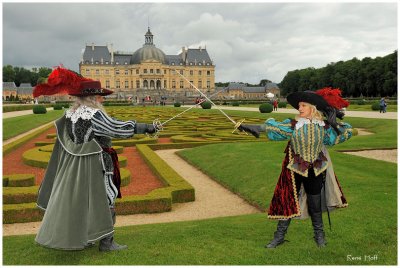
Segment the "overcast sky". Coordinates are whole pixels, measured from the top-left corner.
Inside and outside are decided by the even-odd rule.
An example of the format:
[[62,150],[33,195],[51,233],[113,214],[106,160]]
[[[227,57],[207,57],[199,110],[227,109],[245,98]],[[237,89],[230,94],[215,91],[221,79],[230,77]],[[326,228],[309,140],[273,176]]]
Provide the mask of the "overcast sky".
[[28,67],[37,66],[53,67],[61,63],[66,67],[77,71],[82,52],[86,44],[106,45],[112,43],[115,50],[133,52],[142,47],[149,20],[155,45],[168,55],[177,55],[183,46],[190,47],[206,46],[208,52],[216,67],[216,82],[238,81],[252,83],[257,83],[262,79],[267,78],[279,84],[288,71],[310,67],[320,68],[329,63],[354,58],[385,56],[397,49],[397,4],[393,2],[389,3],[260,3],[116,3],[3,3],[3,64]]

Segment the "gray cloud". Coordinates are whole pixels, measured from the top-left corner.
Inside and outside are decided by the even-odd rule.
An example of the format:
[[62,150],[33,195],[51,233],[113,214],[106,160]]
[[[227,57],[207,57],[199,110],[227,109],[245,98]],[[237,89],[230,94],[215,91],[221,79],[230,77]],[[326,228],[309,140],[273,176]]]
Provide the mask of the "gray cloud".
[[177,54],[183,46],[196,47],[205,45],[216,66],[216,81],[238,81],[257,83],[262,79],[267,78],[279,83],[288,71],[309,67],[321,67],[331,62],[354,58],[384,56],[397,49],[397,3],[391,3],[207,3],[71,3],[3,3],[3,64],[10,64],[16,66],[44,66],[51,67],[63,63],[66,67],[77,70],[82,51],[86,43],[94,43],[98,45],[113,44],[114,49],[133,53],[143,45],[149,19],[155,44],[167,54]]

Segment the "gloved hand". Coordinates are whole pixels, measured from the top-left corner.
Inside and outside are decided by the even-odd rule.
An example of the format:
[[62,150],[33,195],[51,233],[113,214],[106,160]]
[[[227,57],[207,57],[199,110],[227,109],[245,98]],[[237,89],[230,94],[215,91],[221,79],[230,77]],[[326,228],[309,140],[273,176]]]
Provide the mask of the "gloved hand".
[[158,129],[152,124],[146,124],[146,130],[145,132],[149,134],[151,134],[156,133]]
[[136,123],[135,134],[144,134],[146,133],[151,134],[156,133],[158,129],[152,124],[142,123]]
[[251,134],[257,138],[259,138],[261,130],[261,127],[258,125],[250,125],[242,124],[237,128],[241,131],[244,131]]

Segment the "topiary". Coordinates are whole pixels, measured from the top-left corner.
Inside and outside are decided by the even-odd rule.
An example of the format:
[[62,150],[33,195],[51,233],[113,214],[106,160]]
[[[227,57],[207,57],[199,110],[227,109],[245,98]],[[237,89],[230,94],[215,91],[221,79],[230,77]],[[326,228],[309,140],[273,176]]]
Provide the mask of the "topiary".
[[286,108],[287,106],[287,102],[279,102],[278,105],[279,108]]
[[365,105],[366,103],[367,102],[363,99],[361,99],[357,101],[357,104],[360,105]]
[[240,105],[239,102],[236,101],[232,103],[232,106],[239,106]]
[[62,110],[63,109],[63,105],[61,104],[55,104],[53,107],[54,110]]
[[33,113],[36,114],[43,114],[47,113],[46,107],[42,105],[37,105],[33,107]]
[[211,109],[211,105],[212,106],[211,102],[207,101],[201,103],[201,107],[204,109]]
[[175,102],[174,105],[174,107],[180,107],[181,105],[181,103],[179,102]]
[[380,103],[379,102],[375,102],[377,103],[373,103],[371,106],[371,109],[375,111],[380,110]]
[[263,113],[271,113],[273,111],[273,107],[272,105],[268,103],[263,103],[265,104],[261,104],[259,107],[260,112]]
[[70,107],[70,104],[68,103],[66,103],[62,106],[67,109]]

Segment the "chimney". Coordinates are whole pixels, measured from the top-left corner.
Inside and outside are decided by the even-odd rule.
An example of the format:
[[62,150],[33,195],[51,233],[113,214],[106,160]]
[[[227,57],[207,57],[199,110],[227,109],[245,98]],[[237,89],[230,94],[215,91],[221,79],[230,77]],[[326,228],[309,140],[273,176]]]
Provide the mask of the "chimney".
[[185,47],[182,47],[182,60],[185,61],[186,61],[186,52]]
[[110,46],[111,54],[111,64],[115,63],[114,62],[114,56],[113,45],[111,42]]
[[94,51],[94,43],[92,43],[92,51]]
[[200,46],[199,45],[199,50],[202,51],[202,47]]

